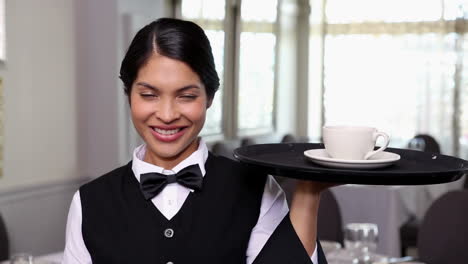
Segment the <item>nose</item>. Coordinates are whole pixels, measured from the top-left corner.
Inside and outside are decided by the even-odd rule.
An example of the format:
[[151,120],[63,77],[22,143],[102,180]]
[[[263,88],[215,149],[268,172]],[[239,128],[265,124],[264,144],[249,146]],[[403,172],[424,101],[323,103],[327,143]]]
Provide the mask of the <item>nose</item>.
[[171,100],[159,100],[157,108],[155,114],[158,119],[165,123],[170,123],[180,118],[180,113],[178,109],[177,104]]

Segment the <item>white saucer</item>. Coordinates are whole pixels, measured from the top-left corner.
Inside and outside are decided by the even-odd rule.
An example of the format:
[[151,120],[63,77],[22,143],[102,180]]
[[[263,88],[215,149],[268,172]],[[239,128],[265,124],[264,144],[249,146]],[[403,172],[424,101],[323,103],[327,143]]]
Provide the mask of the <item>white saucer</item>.
[[370,169],[379,168],[391,165],[400,159],[400,155],[390,152],[386,152],[384,151],[374,155],[370,159],[366,160],[353,160],[337,159],[331,158],[328,154],[325,149],[312,149],[304,152],[305,156],[315,163],[323,166],[335,168],[358,169]]

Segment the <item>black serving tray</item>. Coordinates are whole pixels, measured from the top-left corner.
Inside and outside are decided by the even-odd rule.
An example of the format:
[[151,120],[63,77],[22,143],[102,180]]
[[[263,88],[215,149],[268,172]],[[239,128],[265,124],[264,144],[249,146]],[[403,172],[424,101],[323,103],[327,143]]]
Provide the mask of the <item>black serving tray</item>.
[[455,157],[413,150],[393,148],[388,148],[384,151],[396,153],[400,155],[401,159],[394,164],[387,167],[376,169],[367,170],[355,169],[343,169],[324,167],[312,162],[304,155],[304,151],[311,149],[317,149],[324,148],[324,144],[310,143],[283,143],[279,144],[264,144],[245,146],[234,150],[234,155],[238,160],[251,166],[259,167],[268,174],[300,179],[325,182],[377,185],[421,185],[445,183],[455,181],[468,173],[468,161]]

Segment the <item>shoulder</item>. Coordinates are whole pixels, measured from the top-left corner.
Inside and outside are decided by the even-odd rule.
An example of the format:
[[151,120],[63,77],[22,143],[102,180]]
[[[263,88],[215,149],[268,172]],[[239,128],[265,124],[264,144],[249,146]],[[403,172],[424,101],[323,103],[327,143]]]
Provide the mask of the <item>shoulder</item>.
[[206,163],[206,168],[207,172],[214,172],[222,177],[224,181],[236,182],[242,185],[246,184],[249,186],[259,186],[263,187],[267,178],[267,174],[256,166],[251,166],[241,162],[211,153],[210,152],[208,159]]
[[206,162],[206,166],[214,165],[219,166],[224,166],[240,168],[244,165],[237,160],[231,159],[224,156],[215,154],[216,153],[209,152],[208,158]]

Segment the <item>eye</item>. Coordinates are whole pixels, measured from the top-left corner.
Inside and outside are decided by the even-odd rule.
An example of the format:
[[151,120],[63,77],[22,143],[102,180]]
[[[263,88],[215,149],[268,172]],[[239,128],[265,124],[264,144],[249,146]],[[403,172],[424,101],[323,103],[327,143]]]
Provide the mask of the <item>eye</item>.
[[141,93],[140,96],[144,98],[153,98],[157,96],[155,94],[147,93]]
[[189,94],[184,94],[180,96],[181,99],[187,101],[195,100],[198,96],[197,95]]

